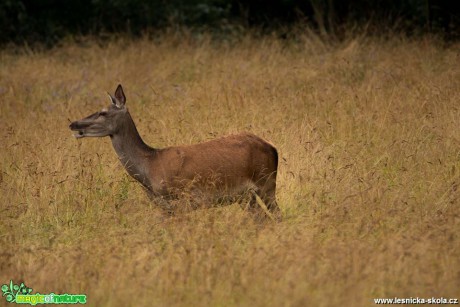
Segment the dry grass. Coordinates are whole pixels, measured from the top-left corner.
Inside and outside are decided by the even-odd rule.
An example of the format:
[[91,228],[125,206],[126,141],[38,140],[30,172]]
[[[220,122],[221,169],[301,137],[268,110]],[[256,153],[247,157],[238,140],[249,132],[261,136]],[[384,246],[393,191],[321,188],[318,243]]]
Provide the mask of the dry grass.
[[[131,42],[115,41],[102,47],[92,41],[84,45],[70,43],[42,53],[0,51],[0,216],[0,283],[22,281],[40,293],[87,293],[90,306],[162,305],[261,306],[294,306],[373,305],[373,297],[460,297],[460,213],[459,209],[460,157],[460,66],[459,45],[443,48],[438,41],[430,39],[414,41],[398,38],[385,41],[372,38],[357,38],[338,45],[323,43],[311,35],[294,42],[248,38],[232,43],[170,39]],[[129,178],[119,163],[108,139],[74,140],[68,127],[69,120],[82,118],[109,103],[105,91],[112,92],[120,81],[124,86],[130,111],[145,142],[155,147],[194,143],[241,130],[252,131],[276,144],[280,157],[277,198],[286,218],[280,223],[258,225],[236,206],[195,211],[168,218],[145,195],[139,184]]]

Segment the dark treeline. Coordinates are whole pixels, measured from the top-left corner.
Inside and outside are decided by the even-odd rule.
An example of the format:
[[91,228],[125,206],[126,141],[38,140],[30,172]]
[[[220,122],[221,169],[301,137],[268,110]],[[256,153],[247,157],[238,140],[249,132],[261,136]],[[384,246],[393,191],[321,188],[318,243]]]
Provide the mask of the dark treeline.
[[87,0],[1,0],[0,5],[0,43],[39,43],[51,44],[68,35],[100,35],[114,33],[126,33],[130,35],[137,35],[147,32],[175,28],[188,28],[200,31],[207,30],[222,34],[253,28],[265,31],[288,28],[293,25],[306,24],[320,33],[339,37],[347,29],[354,27],[364,27],[373,32],[393,30],[415,35],[428,32],[440,34],[449,39],[458,39],[460,35],[460,1],[435,0],[251,0]]

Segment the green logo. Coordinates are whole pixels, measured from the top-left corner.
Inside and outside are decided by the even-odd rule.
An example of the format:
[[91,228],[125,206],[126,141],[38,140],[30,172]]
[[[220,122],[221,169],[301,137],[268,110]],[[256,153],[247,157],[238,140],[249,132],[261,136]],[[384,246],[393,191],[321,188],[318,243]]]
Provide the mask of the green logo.
[[35,305],[40,304],[86,304],[86,295],[82,294],[56,294],[52,293],[48,294],[42,294],[38,293],[34,294],[31,294],[32,288],[27,287],[24,283],[19,284],[21,285],[14,284],[11,279],[9,285],[5,284],[1,287],[2,292],[2,296],[5,297],[6,301],[10,303]]
[[2,285],[1,289],[3,294],[1,295],[6,297],[7,302],[13,303],[16,302],[16,297],[19,293],[20,294],[26,295],[31,293],[33,289],[26,287],[24,283],[22,283],[19,285],[13,284],[13,283],[12,279],[9,284],[9,286],[5,284],[6,285]]

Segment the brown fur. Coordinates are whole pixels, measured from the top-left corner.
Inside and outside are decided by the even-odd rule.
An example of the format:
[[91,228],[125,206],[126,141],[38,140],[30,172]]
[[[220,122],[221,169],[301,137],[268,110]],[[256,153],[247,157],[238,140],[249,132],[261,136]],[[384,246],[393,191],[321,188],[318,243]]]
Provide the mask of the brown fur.
[[183,145],[158,149],[152,148],[145,144],[139,134],[125,104],[126,98],[120,85],[115,92],[115,97],[111,96],[112,104],[109,108],[93,114],[79,121],[71,123],[70,128],[77,132],[76,136],[80,138],[88,136],[97,137],[110,136],[114,147],[123,165],[131,176],[140,182],[149,192],[150,196],[162,200],[170,201],[189,195],[195,203],[199,202],[204,199],[234,199],[248,194],[252,197],[249,202],[250,208],[254,210],[258,208],[256,194],[261,198],[271,212],[278,214],[279,210],[275,196],[278,159],[277,151],[274,146],[251,133],[243,133],[232,135],[193,145]]
[[171,189],[183,189],[192,183],[193,187],[199,186],[207,190],[215,190],[219,192],[233,194],[249,189],[253,189],[262,194],[262,198],[270,203],[274,202],[274,191],[276,187],[277,153],[274,147],[260,138],[250,133],[241,133],[220,138],[199,144],[170,147],[157,150],[155,159],[152,160],[149,170],[153,192],[162,195],[168,194]]

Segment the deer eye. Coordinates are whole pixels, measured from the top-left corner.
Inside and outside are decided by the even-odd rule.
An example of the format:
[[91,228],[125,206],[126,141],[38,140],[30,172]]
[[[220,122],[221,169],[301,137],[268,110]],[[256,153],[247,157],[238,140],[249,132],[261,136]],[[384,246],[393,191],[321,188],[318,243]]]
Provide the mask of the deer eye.
[[101,111],[100,113],[99,111],[99,116],[106,116],[107,114],[107,112],[105,111]]

